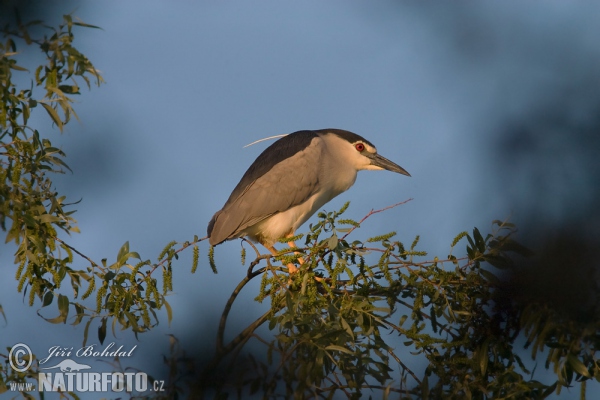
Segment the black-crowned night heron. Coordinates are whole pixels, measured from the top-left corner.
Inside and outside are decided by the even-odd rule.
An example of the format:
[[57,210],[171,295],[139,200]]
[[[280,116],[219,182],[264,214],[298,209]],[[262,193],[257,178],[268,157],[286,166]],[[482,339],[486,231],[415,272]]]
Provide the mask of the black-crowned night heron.
[[[210,244],[214,246],[226,241],[244,236],[263,245],[273,254],[278,254],[273,245],[280,238],[293,236],[296,229],[306,221],[322,206],[354,184],[358,170],[387,170],[410,176],[408,172],[398,165],[378,154],[374,144],[354,133],[338,129],[300,130],[278,140],[262,152],[246,172],[221,210],[215,213],[207,228]],[[292,265],[288,265],[291,273],[297,269]],[[290,246],[296,247],[291,241]]]

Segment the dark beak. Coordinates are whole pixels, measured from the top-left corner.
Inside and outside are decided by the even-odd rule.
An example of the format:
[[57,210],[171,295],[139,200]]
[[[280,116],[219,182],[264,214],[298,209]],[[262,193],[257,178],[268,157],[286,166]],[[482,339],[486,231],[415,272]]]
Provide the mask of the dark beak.
[[367,157],[369,157],[372,165],[385,169],[390,171],[399,173],[407,176],[411,176],[407,171],[398,165],[384,157],[378,154],[372,154]]

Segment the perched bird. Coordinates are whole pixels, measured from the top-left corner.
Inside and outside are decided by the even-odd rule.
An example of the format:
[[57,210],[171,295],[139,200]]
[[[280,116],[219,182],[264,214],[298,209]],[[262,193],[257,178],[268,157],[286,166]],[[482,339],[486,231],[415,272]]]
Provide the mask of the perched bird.
[[[408,172],[398,165],[378,154],[374,145],[359,135],[348,131],[337,129],[323,129],[321,130],[305,130],[292,133],[278,140],[261,153],[244,175],[221,210],[215,213],[207,228],[210,244],[214,246],[231,239],[246,237],[265,246],[273,254],[278,254],[273,245],[280,238],[293,236],[297,228],[305,222],[322,206],[341,193],[347,190],[354,184],[358,170],[387,170],[410,176]],[[296,269],[293,265],[289,265],[291,273]],[[295,247],[292,241],[289,246]]]

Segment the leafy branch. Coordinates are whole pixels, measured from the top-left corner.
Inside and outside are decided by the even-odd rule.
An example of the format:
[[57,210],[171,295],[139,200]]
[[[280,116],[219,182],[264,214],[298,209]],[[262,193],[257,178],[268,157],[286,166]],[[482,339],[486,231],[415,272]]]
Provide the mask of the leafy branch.
[[[514,240],[515,226],[505,221],[493,221],[493,233],[483,236],[476,227],[472,233],[462,232],[453,239],[448,257],[423,260],[428,254],[418,249],[418,236],[407,246],[395,238],[395,232],[349,243],[348,237],[370,216],[383,210],[372,211],[359,222],[341,218],[348,204],[336,212],[320,213],[318,223],[311,225],[309,232],[294,239],[305,238],[305,248],[284,248],[277,256],[260,254],[254,246],[256,257],[250,264],[247,274],[231,295],[221,316],[215,356],[202,373],[195,393],[205,394],[207,390],[228,393],[226,379],[217,384],[211,378],[215,373],[242,376],[234,386],[237,393],[263,393],[263,397],[318,398],[342,394],[349,398],[359,398],[367,389],[379,391],[385,396],[392,392],[415,396],[449,397],[470,395],[475,398],[522,397],[543,398],[560,389],[576,376],[581,380],[598,376],[597,367],[590,359],[585,363],[571,353],[557,361],[567,374],[547,384],[525,377],[531,373],[516,352],[515,341],[522,333],[520,321],[526,315],[514,304],[508,308],[496,299],[502,281],[490,269],[491,265],[502,268],[514,268],[513,253],[528,257],[532,253]],[[249,281],[258,277],[262,280],[257,301],[270,300],[271,308],[224,346],[223,335],[231,307]],[[247,355],[251,368],[239,368],[242,348],[252,339],[265,346],[266,358]],[[298,251],[305,261],[297,274],[289,276],[283,266],[298,257]],[[466,241],[465,257],[452,256],[452,251],[458,244]],[[414,356],[427,360],[425,371],[414,368]],[[272,334],[270,339],[256,330],[267,321]],[[525,332],[538,339],[539,331],[529,328]],[[544,336],[533,346],[538,350],[544,341]],[[399,371],[399,380],[391,374]],[[267,265],[255,270],[262,262]]]

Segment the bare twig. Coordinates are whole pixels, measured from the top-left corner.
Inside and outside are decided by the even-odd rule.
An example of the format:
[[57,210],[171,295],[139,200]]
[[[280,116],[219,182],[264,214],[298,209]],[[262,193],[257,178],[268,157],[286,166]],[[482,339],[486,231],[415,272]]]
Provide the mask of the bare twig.
[[250,338],[254,336],[254,331],[268,319],[272,311],[269,310],[247,327],[230,342],[225,346],[218,348],[216,353],[210,362],[204,368],[201,373],[199,381],[193,390],[191,398],[204,398],[204,390],[212,384],[209,381],[211,375],[219,365],[225,356],[226,356],[232,351],[246,343]]
[[404,364],[395,354],[392,350],[388,349],[388,353],[398,362],[405,371],[407,371],[418,384],[421,385],[421,382],[413,372],[413,371]]
[[90,262],[92,266],[99,268],[102,268],[90,258],[75,248],[65,242],[57,237],[54,237],[54,239],[68,248],[83,258]]
[[241,238],[242,240],[242,246],[243,244],[243,243],[247,243],[254,249],[257,258],[261,257],[261,254],[255,245],[251,241],[246,239],[247,238]]
[[349,393],[341,382],[337,373],[334,370],[333,375],[335,379],[335,382],[331,381],[335,384],[333,385],[337,385],[338,388],[342,390],[348,399],[351,399],[352,397],[353,396]]
[[[217,336],[217,354],[224,352],[223,342],[224,338],[224,333],[228,316],[232,306],[236,298],[243,288],[253,277],[246,276],[237,286],[232,293],[226,304],[223,312],[220,319],[218,331]],[[264,272],[265,268],[263,268],[260,270]]]
[[406,200],[386,207],[378,210],[373,210],[373,209],[364,217],[359,221],[359,226],[355,226],[350,229],[340,240],[343,240],[362,224],[368,218],[373,215],[404,204],[408,203],[408,202],[413,200],[413,198],[410,198]]

